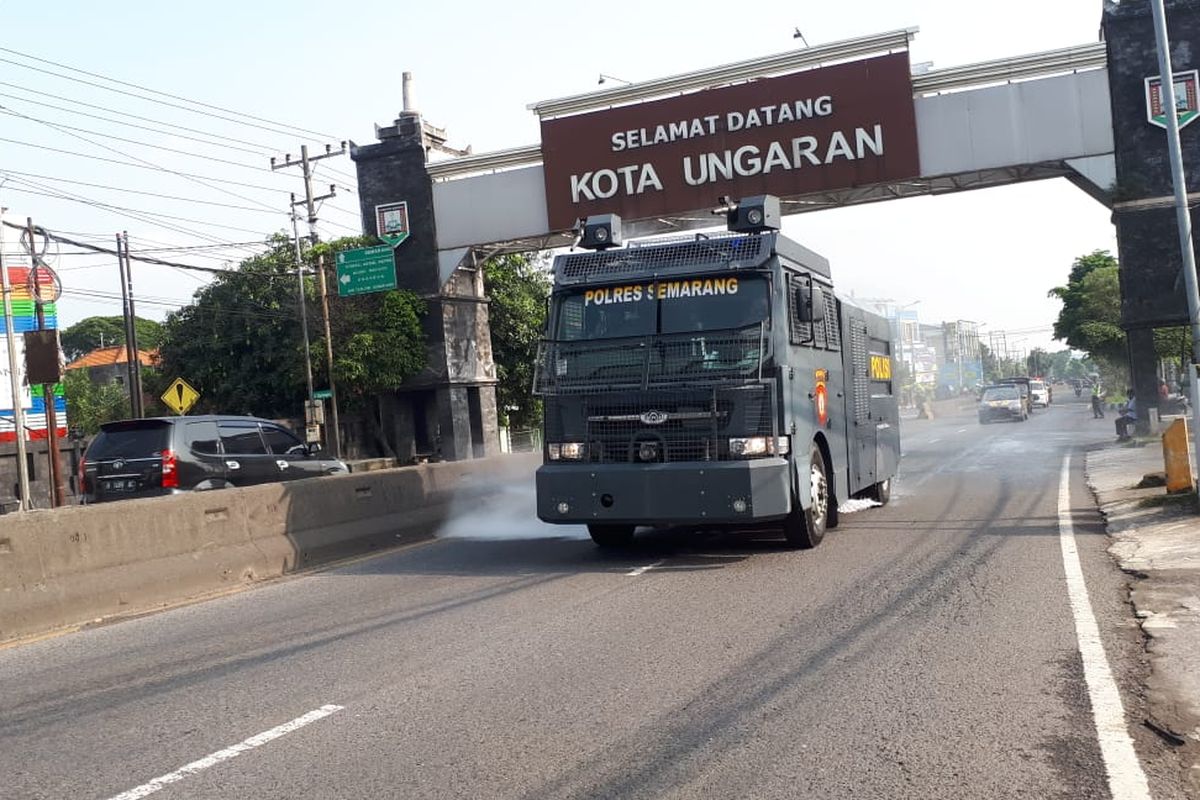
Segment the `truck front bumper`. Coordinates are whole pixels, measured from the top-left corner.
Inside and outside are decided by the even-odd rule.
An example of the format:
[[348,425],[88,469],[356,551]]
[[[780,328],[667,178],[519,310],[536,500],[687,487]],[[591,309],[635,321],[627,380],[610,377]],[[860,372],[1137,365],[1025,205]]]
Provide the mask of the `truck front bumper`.
[[679,524],[732,524],[778,519],[788,515],[791,503],[790,464],[784,458],[767,458],[743,461],[628,464],[545,463],[536,473],[537,515],[544,522],[572,524],[588,523]]

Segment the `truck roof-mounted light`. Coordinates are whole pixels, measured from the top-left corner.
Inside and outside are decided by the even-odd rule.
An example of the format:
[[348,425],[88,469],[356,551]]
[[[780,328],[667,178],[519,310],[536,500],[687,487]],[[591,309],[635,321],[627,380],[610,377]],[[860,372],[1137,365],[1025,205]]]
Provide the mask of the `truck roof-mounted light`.
[[760,233],[764,231],[780,229],[780,202],[778,197],[771,195],[760,195],[741,199],[733,203],[725,202],[728,231],[740,233]]
[[592,215],[579,222],[581,236],[578,245],[586,249],[599,250],[621,246],[623,243],[621,218],[615,214]]

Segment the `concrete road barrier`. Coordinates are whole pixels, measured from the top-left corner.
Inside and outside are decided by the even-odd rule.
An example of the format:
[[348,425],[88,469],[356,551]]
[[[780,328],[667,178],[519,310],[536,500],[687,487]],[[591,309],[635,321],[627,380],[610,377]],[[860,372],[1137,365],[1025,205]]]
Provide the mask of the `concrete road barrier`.
[[442,463],[243,488],[9,515],[0,524],[0,642],[117,615],[145,611],[376,549],[432,536],[449,514],[454,497],[464,491],[486,495],[490,489],[532,479],[541,454],[519,454],[470,461]]

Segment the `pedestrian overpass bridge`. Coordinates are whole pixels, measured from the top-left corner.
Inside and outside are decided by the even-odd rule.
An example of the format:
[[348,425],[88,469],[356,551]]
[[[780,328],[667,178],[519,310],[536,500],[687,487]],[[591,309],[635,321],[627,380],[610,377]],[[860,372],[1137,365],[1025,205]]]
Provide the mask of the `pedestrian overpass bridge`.
[[[962,66],[920,72],[910,77],[918,170],[902,179],[860,182],[813,191],[780,192],[784,215],[866,203],[948,193],[1064,176],[1102,203],[1111,206],[1115,175],[1114,144],[1105,43],[1097,43]],[[440,278],[444,282],[460,264],[498,254],[568,245],[575,239],[572,230],[551,220],[543,143],[431,162],[426,168],[432,184]],[[916,29],[909,29],[838,42],[675,76],[537,103],[529,108],[543,120],[543,129],[560,119],[753,82],[773,76],[824,69],[856,59],[906,52]],[[714,226],[710,210],[725,191],[714,189],[708,206],[686,207],[646,217],[624,213],[627,237]],[[622,214],[619,202],[610,209]]]

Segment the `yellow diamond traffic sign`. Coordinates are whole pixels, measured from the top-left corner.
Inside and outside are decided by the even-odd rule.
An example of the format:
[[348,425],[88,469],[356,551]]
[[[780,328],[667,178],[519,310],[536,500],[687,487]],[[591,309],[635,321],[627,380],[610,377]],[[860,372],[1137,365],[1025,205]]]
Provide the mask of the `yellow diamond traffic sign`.
[[162,401],[171,409],[180,415],[185,415],[200,397],[199,392],[182,379],[177,378],[161,396]]

